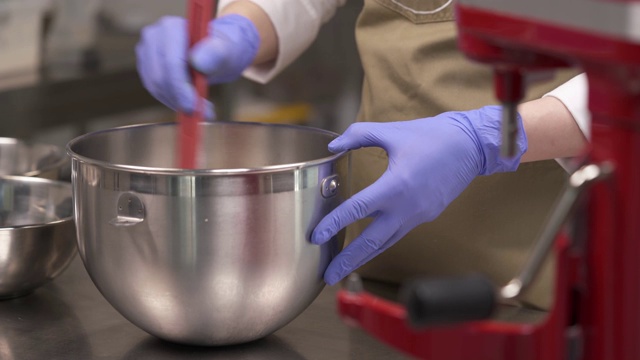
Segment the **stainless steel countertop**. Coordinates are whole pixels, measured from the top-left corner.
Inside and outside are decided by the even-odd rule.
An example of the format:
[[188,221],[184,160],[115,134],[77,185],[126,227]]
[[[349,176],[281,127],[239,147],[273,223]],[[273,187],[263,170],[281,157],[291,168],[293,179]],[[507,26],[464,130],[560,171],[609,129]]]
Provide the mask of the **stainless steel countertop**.
[[310,307],[291,323],[267,338],[249,344],[218,348],[191,347],[172,344],[159,340],[136,327],[119,314],[102,296],[92,282],[78,256],[61,276],[28,296],[11,300],[0,301],[0,359],[7,360],[139,359],[169,360],[216,359],[373,359],[408,359],[396,351],[378,342],[361,330],[348,327],[340,320],[336,310],[336,297],[337,287],[327,287]]

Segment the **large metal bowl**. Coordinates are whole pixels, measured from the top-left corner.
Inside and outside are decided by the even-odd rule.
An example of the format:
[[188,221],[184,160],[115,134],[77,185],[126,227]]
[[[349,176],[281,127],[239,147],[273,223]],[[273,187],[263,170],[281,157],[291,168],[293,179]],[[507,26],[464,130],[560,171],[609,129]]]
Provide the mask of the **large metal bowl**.
[[312,302],[324,286],[322,276],[329,262],[342,246],[343,233],[323,246],[312,245],[308,240],[315,225],[345,198],[348,169],[348,154],[331,154],[326,147],[336,134],[316,129],[294,126],[218,122],[201,125],[203,140],[201,166],[193,171],[176,167],[176,126],[172,124],[145,125],[113,129],[85,135],[70,142],[67,149],[72,159],[72,173],[79,251],[89,274],[106,299],[122,314],[137,326],[158,337],[175,342],[202,345],[225,345],[246,342],[266,336],[291,321]]
[[44,178],[54,180],[69,180],[70,172],[70,166],[69,159],[63,148],[53,145],[37,143],[31,143],[13,138],[0,138],[0,175],[14,175],[36,177]]
[[0,176],[0,299],[10,298],[25,295],[59,275],[70,263],[77,251],[71,194],[71,184],[36,178],[24,177]]

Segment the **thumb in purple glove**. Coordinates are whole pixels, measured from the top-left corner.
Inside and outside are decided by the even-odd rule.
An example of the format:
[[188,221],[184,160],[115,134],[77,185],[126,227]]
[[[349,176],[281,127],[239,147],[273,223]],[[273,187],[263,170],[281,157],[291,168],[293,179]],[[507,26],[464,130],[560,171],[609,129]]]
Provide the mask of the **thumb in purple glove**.
[[244,70],[251,65],[258,52],[260,44],[260,37],[254,24],[246,18],[240,15],[231,14],[222,17],[210,23],[208,32],[213,35],[199,42],[192,50],[190,54],[191,63],[196,70],[209,76],[210,83],[215,84],[231,82],[239,78]]
[[338,152],[366,147],[381,147],[388,153],[389,163],[387,170],[375,183],[348,199],[329,214],[319,223],[312,234],[311,241],[316,244],[323,244],[337,234],[341,229],[362,218],[373,217],[373,222],[339,254],[335,257],[326,270],[324,277],[328,284],[333,285],[358,268],[397,242],[416,226],[436,219],[453,200],[467,187],[476,176],[516,170],[527,147],[527,141],[519,118],[520,129],[518,142],[518,155],[510,160],[499,157],[500,140],[501,108],[496,105],[466,112],[449,112],[430,118],[402,122],[382,123],[357,123],[350,126],[344,134],[329,145],[329,151]]

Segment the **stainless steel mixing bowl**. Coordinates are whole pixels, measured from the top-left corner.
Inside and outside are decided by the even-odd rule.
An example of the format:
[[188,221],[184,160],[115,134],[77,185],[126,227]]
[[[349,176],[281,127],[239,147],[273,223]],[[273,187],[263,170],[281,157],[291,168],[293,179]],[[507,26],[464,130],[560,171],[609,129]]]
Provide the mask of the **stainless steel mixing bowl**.
[[28,293],[59,275],[70,263],[77,251],[71,194],[71,184],[36,178],[4,176],[0,176],[0,299],[22,296]]
[[20,140],[12,138],[0,138],[0,175],[15,175],[37,177],[55,180],[69,180],[70,174],[70,162],[63,148],[53,145],[34,143],[30,143]]
[[172,124],[141,125],[92,133],[73,140],[66,148],[72,159],[72,174],[79,252],[93,281],[108,301],[130,321],[151,334],[170,341],[201,345],[224,345],[246,342],[266,336],[291,321],[311,303],[323,287],[322,277],[327,265],[342,246],[343,233],[324,246],[313,245],[308,241],[315,225],[345,198],[349,159],[346,153],[334,155],[327,150],[327,145],[337,135],[321,130],[294,126],[218,122],[201,125],[203,144],[201,166],[195,170],[176,169],[176,126]]

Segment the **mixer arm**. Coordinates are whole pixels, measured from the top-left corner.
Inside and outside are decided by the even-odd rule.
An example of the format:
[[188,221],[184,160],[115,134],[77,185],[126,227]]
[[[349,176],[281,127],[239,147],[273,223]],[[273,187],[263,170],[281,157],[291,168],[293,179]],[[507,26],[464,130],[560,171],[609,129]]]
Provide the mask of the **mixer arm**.
[[416,280],[404,286],[402,292],[402,302],[406,305],[408,318],[414,326],[419,327],[447,323],[453,323],[485,319],[489,318],[498,303],[515,301],[526,292],[537,276],[562,226],[573,212],[580,196],[588,186],[609,176],[613,171],[613,166],[607,162],[599,165],[593,164],[584,165],[571,175],[564,191],[557,201],[540,234],[530,255],[519,274],[506,285],[498,289],[485,276],[475,275],[452,279],[442,279]]

